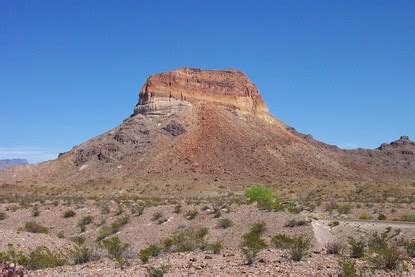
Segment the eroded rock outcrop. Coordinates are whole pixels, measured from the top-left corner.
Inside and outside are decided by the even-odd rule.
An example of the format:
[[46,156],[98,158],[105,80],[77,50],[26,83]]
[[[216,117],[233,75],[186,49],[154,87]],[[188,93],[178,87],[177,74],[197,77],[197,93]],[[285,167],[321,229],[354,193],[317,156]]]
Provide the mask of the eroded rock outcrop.
[[204,103],[224,106],[244,112],[259,114],[268,113],[268,109],[255,85],[251,82],[245,74],[237,70],[205,70],[189,68],[184,68],[170,72],[155,74],[148,78],[141,91],[139,101],[135,109],[134,114],[162,114],[171,111],[185,110],[191,107],[192,103]]

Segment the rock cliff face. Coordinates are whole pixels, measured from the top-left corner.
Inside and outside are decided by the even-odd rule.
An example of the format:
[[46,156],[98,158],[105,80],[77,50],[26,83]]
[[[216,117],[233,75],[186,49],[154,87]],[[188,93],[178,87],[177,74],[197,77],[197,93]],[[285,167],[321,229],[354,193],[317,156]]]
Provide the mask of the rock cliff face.
[[192,103],[200,103],[200,102],[223,106],[249,113],[255,114],[268,113],[268,109],[254,84],[249,80],[245,74],[237,70],[221,70],[215,71],[190,68],[185,68],[170,72],[156,74],[148,78],[141,91],[139,101],[135,109],[134,114],[140,113],[145,114],[165,112],[189,108]]
[[270,183],[286,178],[322,180],[346,180],[352,182],[366,180],[377,182],[388,180],[392,183],[399,178],[411,182],[415,179],[415,144],[407,137],[372,150],[361,149],[345,150],[316,141],[309,135],[303,135],[272,116],[254,84],[242,72],[235,70],[205,70],[185,68],[169,72],[156,74],[148,78],[143,87],[133,114],[120,125],[105,133],[87,141],[60,155],[58,159],[38,165],[21,166],[0,172],[0,185],[43,183],[60,185],[79,185],[84,186],[124,184],[142,188],[144,192],[157,192],[160,186],[168,186],[171,193],[191,192],[196,193],[201,190],[213,190],[213,184],[224,186]]

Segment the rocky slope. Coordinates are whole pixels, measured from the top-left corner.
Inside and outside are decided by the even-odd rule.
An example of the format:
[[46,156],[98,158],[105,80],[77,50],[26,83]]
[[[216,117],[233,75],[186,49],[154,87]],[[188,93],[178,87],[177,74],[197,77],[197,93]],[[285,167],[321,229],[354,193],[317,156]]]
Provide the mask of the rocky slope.
[[415,144],[406,137],[373,150],[344,150],[316,141],[312,137],[301,134],[272,116],[256,87],[243,72],[235,70],[219,70],[215,71],[185,68],[170,72],[157,74],[148,78],[141,91],[138,103],[132,115],[119,126],[60,155],[57,160],[44,163],[13,168],[0,174],[0,184],[33,183],[93,185],[98,183],[106,185],[123,183],[179,186],[183,184],[193,184],[185,189],[191,189],[217,182],[227,186],[234,184],[270,183],[285,177],[324,179],[364,180],[411,179],[415,178]]

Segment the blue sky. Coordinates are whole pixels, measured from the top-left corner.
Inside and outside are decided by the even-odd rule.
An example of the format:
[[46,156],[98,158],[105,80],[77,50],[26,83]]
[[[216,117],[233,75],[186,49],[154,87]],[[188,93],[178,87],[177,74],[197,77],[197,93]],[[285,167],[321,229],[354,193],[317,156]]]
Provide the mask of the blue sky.
[[238,68],[246,72],[259,88],[275,116],[304,133],[310,133],[317,139],[346,148],[361,147],[373,148],[404,135],[415,137],[415,16],[415,1],[355,1],[277,1],[273,0],[219,1],[153,1],[112,1],[94,0],[48,1],[2,0],[0,6],[0,158],[24,157],[34,162],[50,159],[80,143],[117,125],[130,115],[137,100],[138,91],[149,74],[187,66],[213,69]]

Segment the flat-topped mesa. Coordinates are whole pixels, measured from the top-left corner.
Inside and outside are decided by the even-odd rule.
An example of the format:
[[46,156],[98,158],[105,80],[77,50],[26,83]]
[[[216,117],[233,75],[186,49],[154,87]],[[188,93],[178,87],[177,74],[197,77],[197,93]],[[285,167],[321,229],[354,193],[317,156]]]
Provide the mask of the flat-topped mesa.
[[163,114],[171,110],[184,109],[191,106],[192,103],[197,103],[204,102],[224,106],[247,113],[260,114],[268,113],[268,108],[259,93],[256,87],[243,72],[236,70],[205,70],[190,68],[184,68],[169,72],[156,74],[149,77],[141,90],[139,101],[134,111],[134,115],[139,114]]

